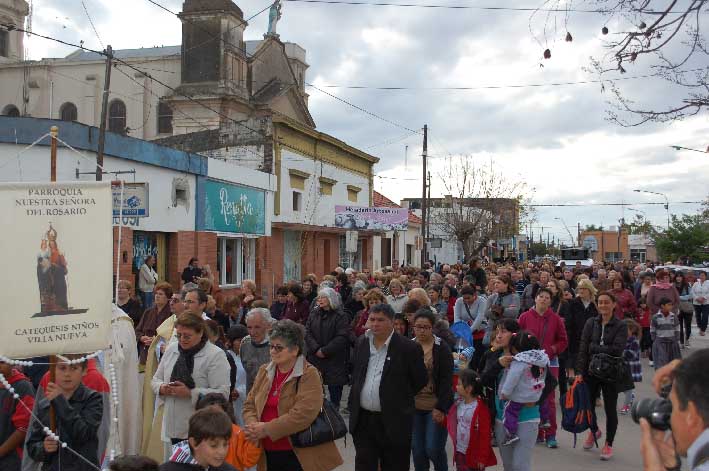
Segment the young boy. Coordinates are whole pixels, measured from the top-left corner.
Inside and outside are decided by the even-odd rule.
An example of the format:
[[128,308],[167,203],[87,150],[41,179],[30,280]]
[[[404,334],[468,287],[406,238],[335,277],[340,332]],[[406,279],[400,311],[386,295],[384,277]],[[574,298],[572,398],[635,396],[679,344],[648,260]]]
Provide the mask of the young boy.
[[[32,421],[26,442],[27,453],[31,459],[44,463],[42,470],[55,471],[94,471],[99,465],[98,448],[98,430],[102,420],[103,410],[103,400],[100,393],[91,390],[82,384],[82,379],[86,373],[87,365],[86,361],[76,364],[69,364],[67,360],[76,360],[82,355],[64,355],[56,365],[55,381],[48,383],[44,391],[44,395],[37,400],[33,412],[39,419],[41,423],[36,420]],[[49,415],[50,403],[53,407],[56,419],[56,434],[62,442],[68,444],[66,449],[59,443],[46,435],[43,428],[50,425]],[[79,454],[83,458],[79,457],[68,448]]]
[[229,446],[229,442],[232,432],[232,421],[224,411],[207,408],[196,412],[190,417],[188,431],[188,439],[174,445],[172,454],[167,462],[158,467],[160,471],[235,471],[235,468],[225,462]]
[[673,304],[671,300],[663,297],[659,301],[660,308],[659,312],[653,315],[650,328],[650,333],[653,341],[652,352],[655,370],[658,370],[675,359],[681,358],[681,353],[679,345],[680,337],[679,319],[676,313],[672,312]]
[[[13,389],[13,394],[0,383],[0,471],[15,471],[21,468],[22,449],[30,419],[30,411],[34,404],[34,389],[28,378],[8,364],[0,361],[0,372]],[[14,394],[19,395],[19,399],[14,399]]]

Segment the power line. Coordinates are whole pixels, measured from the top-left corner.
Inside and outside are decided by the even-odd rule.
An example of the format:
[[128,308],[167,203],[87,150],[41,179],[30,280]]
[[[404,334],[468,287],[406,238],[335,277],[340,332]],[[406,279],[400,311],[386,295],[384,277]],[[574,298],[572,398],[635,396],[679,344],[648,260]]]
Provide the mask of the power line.
[[406,126],[380,116],[361,107],[341,98],[322,89],[310,83],[306,83],[306,85],[319,91],[324,94],[329,96],[334,99],[343,103],[366,114],[391,125],[408,131],[414,134],[422,134],[420,131],[412,129]]
[[85,13],[92,28],[101,46],[101,47],[105,47],[101,38],[99,34],[89,13],[85,3],[84,0],[80,0]]
[[[523,84],[492,85],[472,86],[444,87],[422,87],[400,86],[378,86],[356,85],[340,85],[332,84],[318,85],[324,88],[362,90],[391,91],[453,91],[475,91],[486,90],[509,89],[535,88],[557,86],[581,85],[588,84],[595,84],[614,81],[643,79],[648,78],[660,77],[660,74],[646,74],[624,77],[619,77],[611,79],[594,79],[575,81],[569,81]],[[708,67],[680,71],[684,73],[688,72],[705,71]]]
[[[648,205],[665,205],[665,202],[639,202],[635,203],[625,202],[619,203],[572,203],[550,204],[530,204],[525,206],[534,207],[574,207],[597,206],[625,206]],[[676,202],[670,202],[668,203],[674,205],[683,204],[702,204],[702,201],[678,201]]]
[[[425,4],[403,3],[377,2],[368,2],[348,0],[283,0],[287,2],[342,5],[399,7],[412,8],[437,9],[471,10],[488,11],[538,12],[549,13],[582,13],[605,14],[613,14],[616,10],[596,9],[551,8],[521,7],[487,6],[463,5]],[[666,13],[660,11],[650,10],[641,10],[636,13],[641,13],[654,15]],[[667,13],[678,14],[682,12],[671,11]]]

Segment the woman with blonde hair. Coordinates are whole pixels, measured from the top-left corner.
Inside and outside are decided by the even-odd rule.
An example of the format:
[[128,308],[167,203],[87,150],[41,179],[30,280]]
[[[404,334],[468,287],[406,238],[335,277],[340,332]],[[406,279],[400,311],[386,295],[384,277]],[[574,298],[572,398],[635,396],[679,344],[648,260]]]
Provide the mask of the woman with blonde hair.
[[143,313],[143,309],[139,299],[135,296],[132,284],[126,280],[119,280],[117,287],[117,292],[116,305],[130,317],[134,326],[138,324]]
[[401,282],[397,279],[392,279],[389,283],[389,290],[390,294],[386,296],[387,302],[392,308],[396,314],[400,314],[402,312],[404,304],[408,301],[408,297],[404,291],[404,287]]
[[569,345],[567,352],[567,367],[568,377],[575,376],[573,369],[576,365],[582,333],[587,320],[598,316],[598,313],[595,302],[597,291],[590,279],[580,277],[576,289],[576,297],[568,303],[568,313],[565,319],[566,328]]
[[408,293],[408,298],[418,300],[422,307],[428,307],[431,305],[431,301],[425,289],[420,287],[411,289]]

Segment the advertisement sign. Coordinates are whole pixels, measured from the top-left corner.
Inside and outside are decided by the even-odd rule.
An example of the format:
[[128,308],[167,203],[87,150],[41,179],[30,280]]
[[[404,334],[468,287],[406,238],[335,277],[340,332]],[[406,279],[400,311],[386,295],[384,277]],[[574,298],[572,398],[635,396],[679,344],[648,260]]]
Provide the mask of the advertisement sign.
[[7,305],[0,313],[0,354],[13,358],[23,358],[53,354],[93,352],[107,347],[111,324],[111,309],[113,274],[113,234],[110,210],[112,203],[110,182],[70,182],[66,183],[0,183],[0,213],[6,224],[0,235],[0,244],[4,249],[3,261],[13,268],[0,271],[0,291]]
[[122,215],[124,217],[149,217],[149,198],[148,183],[123,183],[123,202],[121,206],[121,185],[114,182],[112,185],[113,217],[118,217]]
[[400,231],[407,230],[408,226],[408,210],[404,208],[380,207],[363,207],[335,205],[335,227],[356,230]]
[[198,210],[197,221],[198,230],[208,230],[226,232],[265,235],[265,195],[264,191],[212,180],[207,180],[204,185],[204,193],[198,197],[203,199],[203,211]]

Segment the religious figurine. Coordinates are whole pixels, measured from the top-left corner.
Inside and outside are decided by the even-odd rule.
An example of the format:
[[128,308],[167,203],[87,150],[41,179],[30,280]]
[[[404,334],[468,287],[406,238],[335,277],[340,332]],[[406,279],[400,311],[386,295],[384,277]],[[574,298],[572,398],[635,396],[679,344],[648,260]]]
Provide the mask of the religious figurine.
[[66,260],[64,256],[59,250],[57,242],[57,232],[50,223],[49,229],[43,237],[40,247],[40,252],[37,258],[37,274],[40,293],[41,309],[42,313],[54,312],[53,313],[66,311],[69,309],[68,304],[66,276],[68,272]]
[[269,22],[267,35],[272,35],[277,36],[277,24],[280,19],[282,15],[281,13],[282,5],[280,0],[276,0],[271,6],[269,12]]

